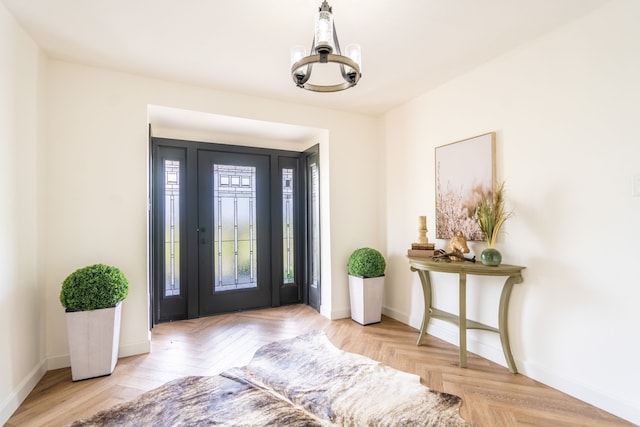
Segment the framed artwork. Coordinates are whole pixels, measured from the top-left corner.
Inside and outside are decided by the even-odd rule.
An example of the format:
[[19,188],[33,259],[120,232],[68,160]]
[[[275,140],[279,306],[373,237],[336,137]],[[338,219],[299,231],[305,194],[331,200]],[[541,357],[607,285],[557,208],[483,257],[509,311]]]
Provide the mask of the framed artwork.
[[481,193],[490,198],[495,180],[495,132],[481,135],[435,148],[436,218],[436,238],[443,239],[450,239],[454,232],[461,231],[469,241],[478,241],[483,240],[482,232],[474,219],[475,207]]

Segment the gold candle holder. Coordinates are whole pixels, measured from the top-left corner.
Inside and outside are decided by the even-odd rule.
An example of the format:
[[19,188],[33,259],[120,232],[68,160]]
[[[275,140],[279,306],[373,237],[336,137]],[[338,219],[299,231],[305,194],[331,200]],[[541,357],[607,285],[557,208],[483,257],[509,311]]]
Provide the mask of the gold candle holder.
[[427,217],[425,216],[419,216],[418,241],[419,244],[426,244],[428,243],[427,232],[427,227],[426,223]]

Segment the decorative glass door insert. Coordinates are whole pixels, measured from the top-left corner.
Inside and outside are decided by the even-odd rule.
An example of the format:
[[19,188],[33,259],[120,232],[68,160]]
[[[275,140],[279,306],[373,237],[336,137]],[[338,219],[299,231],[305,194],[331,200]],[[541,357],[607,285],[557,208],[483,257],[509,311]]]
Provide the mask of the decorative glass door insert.
[[319,190],[319,183],[318,164],[314,162],[310,164],[311,185],[310,204],[310,225],[311,256],[310,263],[311,278],[310,285],[313,288],[318,288],[320,281],[320,208],[319,199],[320,195]]
[[295,234],[294,213],[294,170],[289,168],[282,168],[282,192],[283,244],[283,284],[287,285],[291,284],[295,284],[294,269],[294,241]]
[[180,295],[180,199],[180,161],[174,160],[164,160],[164,173],[165,183],[164,206],[165,210],[164,215],[164,264],[165,268],[164,277],[164,296],[167,297]]
[[256,204],[256,168],[252,166],[243,166],[214,164],[213,171],[213,213],[214,221],[213,240],[214,278],[213,291],[217,292],[257,287],[257,237]]

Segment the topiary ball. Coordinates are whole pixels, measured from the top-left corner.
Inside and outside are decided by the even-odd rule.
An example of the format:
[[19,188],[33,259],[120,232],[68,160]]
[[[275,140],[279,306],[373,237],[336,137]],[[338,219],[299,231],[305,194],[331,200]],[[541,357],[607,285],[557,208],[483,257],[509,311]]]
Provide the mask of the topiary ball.
[[379,251],[371,248],[361,248],[354,251],[351,255],[348,262],[348,274],[354,276],[369,278],[383,276],[386,266],[385,259]]
[[124,300],[128,294],[128,281],[120,269],[110,266],[102,264],[97,264],[78,269],[71,274],[63,281],[60,297],[61,304],[69,311],[83,311],[107,308],[115,306],[117,303]]

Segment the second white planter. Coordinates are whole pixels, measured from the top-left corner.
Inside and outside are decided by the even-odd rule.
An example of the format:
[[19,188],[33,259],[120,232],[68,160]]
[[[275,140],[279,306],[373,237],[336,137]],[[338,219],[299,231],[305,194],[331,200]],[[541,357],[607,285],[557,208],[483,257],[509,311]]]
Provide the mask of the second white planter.
[[384,276],[372,278],[364,278],[349,275],[349,283],[351,314],[351,318],[355,321],[363,325],[381,322],[381,317],[384,288]]
[[73,381],[108,375],[112,373],[117,361],[118,355],[121,315],[121,301],[115,307],[88,311],[67,312],[66,316],[72,376]]

